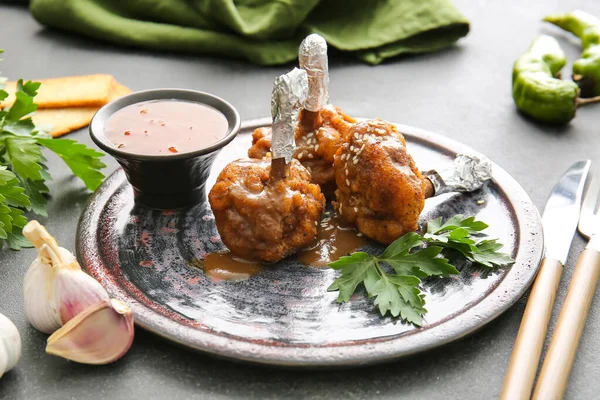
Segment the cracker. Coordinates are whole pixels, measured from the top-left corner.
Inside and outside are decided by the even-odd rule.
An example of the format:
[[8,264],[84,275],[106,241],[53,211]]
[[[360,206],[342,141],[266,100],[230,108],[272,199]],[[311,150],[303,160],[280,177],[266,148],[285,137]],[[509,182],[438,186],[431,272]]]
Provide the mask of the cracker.
[[[100,107],[108,102],[111,94],[112,89],[116,81],[111,75],[101,74],[93,75],[66,77],[41,80],[41,86],[35,99],[35,101],[41,109],[48,108],[86,107]],[[16,90],[16,82],[7,82],[5,90],[9,93],[9,97],[0,103],[0,107],[6,107],[14,102],[14,93]]]
[[35,124],[41,128],[52,127],[50,134],[54,137],[59,137],[72,131],[80,129],[88,125],[92,118],[99,108],[97,107],[71,107],[73,108],[53,109],[38,109],[32,117]]
[[[101,107],[73,107],[57,109],[50,108],[42,109],[38,109],[35,113],[32,118],[35,124],[42,127],[47,126],[52,126],[51,135],[54,137],[59,137],[72,131],[80,129],[88,125],[94,115]],[[110,102],[131,92],[131,89],[121,84],[115,80],[113,80],[109,97]]]

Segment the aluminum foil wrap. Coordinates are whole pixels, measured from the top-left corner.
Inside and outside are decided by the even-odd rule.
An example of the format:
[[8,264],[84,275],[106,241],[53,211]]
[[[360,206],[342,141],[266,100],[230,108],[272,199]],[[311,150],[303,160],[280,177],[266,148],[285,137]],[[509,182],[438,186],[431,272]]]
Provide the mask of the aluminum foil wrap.
[[291,162],[295,149],[295,129],[300,111],[306,100],[308,89],[308,80],[306,70],[295,68],[286,74],[280,76],[275,80],[271,97],[272,129],[272,135],[271,150],[273,159],[284,158],[286,163]]
[[436,196],[444,193],[455,192],[470,192],[478,189],[482,187],[484,183],[492,178],[492,166],[490,161],[484,156],[475,154],[459,154],[454,160],[452,166],[440,171],[433,170],[422,173],[432,182]]
[[304,106],[305,110],[316,112],[329,102],[329,80],[327,50],[327,44],[324,38],[317,34],[311,34],[304,39],[299,48],[299,61],[300,67],[306,71],[308,75],[308,96]]

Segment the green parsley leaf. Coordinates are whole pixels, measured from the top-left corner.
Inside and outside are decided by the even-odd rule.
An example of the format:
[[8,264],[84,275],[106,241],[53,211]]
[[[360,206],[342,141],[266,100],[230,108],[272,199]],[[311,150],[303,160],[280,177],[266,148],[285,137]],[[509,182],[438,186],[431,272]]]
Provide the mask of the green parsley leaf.
[[15,250],[19,250],[22,248],[30,248],[35,247],[22,235],[22,228],[14,229],[11,233],[8,233],[8,237],[6,241],[10,249]]
[[37,104],[34,103],[34,97],[37,93],[37,89],[41,86],[39,82],[33,82],[29,81],[23,84],[23,80],[19,80],[17,84],[17,90],[15,94],[16,100],[10,107],[7,114],[5,115],[4,120],[10,122],[15,122],[32,113],[37,110]]
[[12,137],[8,137],[4,139],[4,145],[6,152],[4,156],[6,160],[12,167],[12,171],[19,175],[22,178],[36,181],[42,179],[41,172],[42,168],[39,164],[42,159],[41,147],[37,145],[36,141],[30,138]]
[[382,259],[387,259],[399,256],[407,255],[411,249],[424,243],[421,236],[415,232],[409,232],[393,242],[389,245],[381,256]]
[[342,257],[328,266],[334,269],[342,269],[342,275],[338,278],[329,286],[328,291],[339,291],[338,302],[345,302],[349,301],[357,286],[365,280],[369,268],[373,268],[375,265],[375,260],[369,254],[362,252],[356,252],[351,255]]
[[100,186],[105,176],[99,170],[107,166],[99,159],[104,155],[73,140],[67,139],[38,139],[37,142],[55,153],[64,160],[68,167],[72,170],[73,174],[79,177],[90,190],[94,191]]
[[388,246],[380,256],[373,255],[363,252],[357,252],[329,264],[331,268],[341,271],[341,275],[329,286],[328,291],[339,291],[338,302],[348,302],[361,283],[365,287],[368,297],[373,299],[381,315],[390,314],[414,325],[420,326],[427,311],[425,307],[425,294],[419,289],[423,279],[434,277],[445,277],[459,274],[457,268],[441,255],[444,249],[455,249],[469,262],[489,267],[504,265],[514,262],[510,256],[499,251],[503,246],[495,239],[487,239],[482,232],[489,226],[471,216],[466,218],[458,214],[445,222],[440,218],[429,221],[427,231],[424,236],[414,232],[405,234]]
[[424,308],[425,304],[425,295],[420,290],[418,286],[421,282],[419,279],[413,276],[390,276],[389,280],[395,284],[401,296],[403,301],[400,305],[400,314],[401,318],[418,326],[422,325],[422,317],[426,314],[427,310]]
[[492,240],[483,240],[477,243],[476,247],[478,251],[473,253],[472,260],[476,263],[491,268],[495,266],[500,266],[514,263],[514,260],[509,255],[498,251],[503,247],[503,244],[497,242],[497,238]]
[[42,180],[36,181],[27,180],[20,178],[21,186],[25,189],[25,193],[28,197],[30,201],[30,206],[25,208],[29,211],[32,211],[37,214],[43,216],[47,216],[47,200],[46,196],[49,192],[48,188]]
[[403,320],[420,326],[422,323],[422,316],[427,312],[424,308],[424,300],[418,287],[420,280],[413,276],[389,276],[383,272],[374,283],[368,293],[370,297],[375,297],[374,301],[374,305],[378,306],[381,316],[389,313],[394,317],[400,316]]
[[442,219],[438,218],[428,222],[427,229],[424,239],[431,245],[436,245],[455,250],[462,254],[467,260],[489,268],[496,266],[509,264],[515,261],[509,255],[498,251],[503,245],[497,242],[497,239],[476,241],[472,235],[481,236],[483,231],[489,226],[481,221],[476,221],[474,217],[469,217],[465,218],[461,215],[455,215],[442,224]]
[[4,166],[0,166],[0,196],[2,196],[3,200],[7,205],[17,207],[26,207],[30,206],[30,202],[29,198],[25,193],[25,189],[20,184],[16,176]]
[[[100,170],[106,166],[100,160],[102,154],[73,140],[63,139],[53,139],[42,129],[35,126],[30,116],[37,108],[34,99],[40,86],[39,82],[18,80],[14,102],[4,110],[0,110],[0,249],[6,243],[12,250],[32,246],[24,237],[21,228],[28,222],[23,211],[31,211],[39,215],[47,216],[46,205],[49,191],[45,182],[51,179],[42,150],[44,146],[62,158],[75,175],[79,177],[89,189],[94,190],[100,185],[104,177]],[[2,89],[5,79],[0,77],[0,101],[8,98],[8,93]]]
[[11,121],[4,124],[3,129],[3,133],[7,134],[6,133],[17,136],[30,138],[33,135],[37,135],[38,133],[37,129],[34,124],[31,118],[26,118],[16,121]]
[[459,274],[459,271],[449,263],[447,259],[442,257],[436,257],[441,253],[442,248],[438,246],[433,246],[418,251],[408,255],[386,259],[380,257],[380,260],[385,262],[391,266],[398,275],[414,275],[421,278],[432,276],[446,276]]

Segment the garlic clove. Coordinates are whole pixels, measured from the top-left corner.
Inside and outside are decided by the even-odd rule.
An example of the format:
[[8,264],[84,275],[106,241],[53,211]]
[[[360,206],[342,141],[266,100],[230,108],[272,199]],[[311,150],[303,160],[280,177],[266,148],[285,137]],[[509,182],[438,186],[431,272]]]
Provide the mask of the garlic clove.
[[3,374],[13,368],[17,363],[21,355],[21,339],[18,331],[15,325],[7,317],[0,313],[0,379],[3,375]]
[[109,296],[105,289],[95,279],[83,272],[72,253],[65,249],[58,246],[56,240],[36,221],[30,221],[23,229],[23,233],[36,247],[39,256],[32,264],[25,277],[24,283],[25,305],[26,316],[33,326],[40,331],[51,334],[76,315],[88,308],[101,302],[109,300]]
[[65,270],[59,269],[56,274],[54,285],[54,296],[59,307],[58,312],[61,323],[61,326],[83,311],[103,301],[108,301],[110,298],[106,290],[93,278],[80,270]]
[[46,349],[47,353],[59,356],[76,362],[88,364],[105,364],[113,362],[119,359],[128,351],[132,344],[134,335],[133,315],[131,309],[124,303],[115,299],[111,299],[90,307],[73,318],[62,327],[49,337]]
[[50,264],[45,262],[38,258],[33,262],[25,275],[23,288],[24,296],[25,315],[32,325],[40,331],[50,334],[59,329],[62,325],[54,297],[54,279],[55,271]]

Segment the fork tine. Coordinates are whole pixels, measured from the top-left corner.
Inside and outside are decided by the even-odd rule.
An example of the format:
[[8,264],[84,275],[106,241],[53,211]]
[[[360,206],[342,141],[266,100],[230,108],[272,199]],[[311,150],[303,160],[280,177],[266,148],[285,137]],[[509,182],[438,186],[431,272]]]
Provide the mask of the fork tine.
[[594,231],[597,229],[597,225],[594,220],[599,216],[595,214],[597,201],[600,195],[600,170],[596,170],[592,175],[590,184],[583,201],[578,225],[578,229],[580,233],[588,237],[595,233]]

